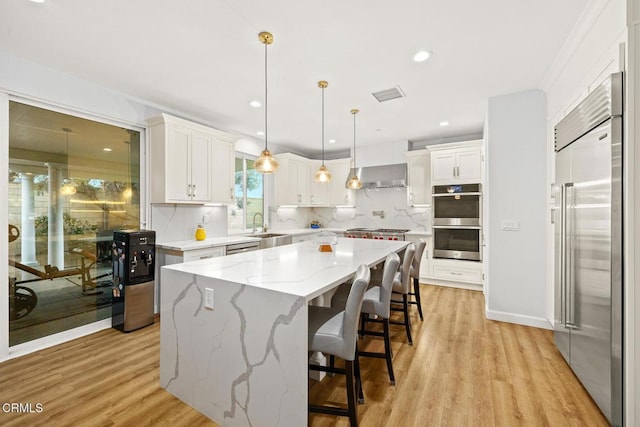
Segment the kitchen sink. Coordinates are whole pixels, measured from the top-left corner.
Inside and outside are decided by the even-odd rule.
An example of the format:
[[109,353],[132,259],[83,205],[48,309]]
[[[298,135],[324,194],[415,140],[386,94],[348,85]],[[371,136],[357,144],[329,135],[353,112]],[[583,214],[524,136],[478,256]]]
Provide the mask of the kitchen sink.
[[279,246],[290,244],[292,243],[292,235],[288,234],[270,233],[253,233],[248,236],[260,238],[259,249],[261,249]]

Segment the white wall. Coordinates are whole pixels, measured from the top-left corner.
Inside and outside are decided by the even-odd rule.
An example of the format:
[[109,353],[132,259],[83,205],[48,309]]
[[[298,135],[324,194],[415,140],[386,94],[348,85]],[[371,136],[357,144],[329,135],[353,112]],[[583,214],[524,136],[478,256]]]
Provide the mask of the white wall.
[[391,141],[387,143],[362,146],[358,146],[356,154],[358,167],[385,165],[389,164],[406,163],[406,158],[404,154],[408,148],[408,141]]
[[[490,98],[488,102],[486,151],[487,189],[484,200],[488,205],[489,222],[486,236],[487,242],[486,314],[488,318],[541,327],[550,327],[545,318],[546,310],[546,262],[545,217],[546,193],[545,94],[538,90]],[[520,231],[503,231],[502,221],[519,221]]]

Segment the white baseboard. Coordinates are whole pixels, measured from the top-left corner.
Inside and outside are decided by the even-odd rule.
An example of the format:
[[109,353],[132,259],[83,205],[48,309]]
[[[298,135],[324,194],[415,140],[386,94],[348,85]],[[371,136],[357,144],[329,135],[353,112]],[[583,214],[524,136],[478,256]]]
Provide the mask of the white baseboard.
[[489,320],[493,320],[517,324],[551,330],[554,328],[548,319],[529,316],[512,313],[509,313],[485,309],[485,315]]
[[9,348],[9,354],[5,360],[12,359],[18,357],[60,344],[109,328],[112,326],[112,318],[104,319],[103,320],[58,333],[17,345]]

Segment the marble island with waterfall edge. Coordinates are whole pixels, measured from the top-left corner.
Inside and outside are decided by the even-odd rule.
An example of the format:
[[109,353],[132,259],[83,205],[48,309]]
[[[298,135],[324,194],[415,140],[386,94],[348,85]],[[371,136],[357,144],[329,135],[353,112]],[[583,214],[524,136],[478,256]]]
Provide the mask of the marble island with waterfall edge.
[[[315,244],[310,241],[262,250],[162,267],[160,385],[168,391],[219,424],[226,426],[246,426],[307,425],[308,354],[307,349],[307,306],[310,301],[351,278],[360,264],[374,265],[382,261],[388,253],[401,251],[410,242],[339,238],[333,252],[320,252]],[[206,308],[205,303],[212,300],[213,309]]]

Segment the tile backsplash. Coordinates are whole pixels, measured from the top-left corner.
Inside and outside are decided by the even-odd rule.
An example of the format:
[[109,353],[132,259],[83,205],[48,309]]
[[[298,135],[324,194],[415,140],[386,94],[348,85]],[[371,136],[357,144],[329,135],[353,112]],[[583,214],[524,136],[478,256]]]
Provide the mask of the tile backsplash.
[[158,242],[176,241],[193,239],[198,224],[202,225],[205,229],[208,237],[227,236],[227,206],[200,206],[153,204],[151,207],[151,229],[156,230],[156,238]]
[[379,228],[403,228],[427,231],[431,229],[431,207],[412,207],[407,204],[407,194],[405,188],[390,188],[388,189],[358,190],[356,194],[356,207],[350,208],[341,207],[283,208],[271,208],[269,213],[271,230],[282,230],[302,228],[308,228],[313,220],[318,220],[323,228],[351,228],[356,227]]

